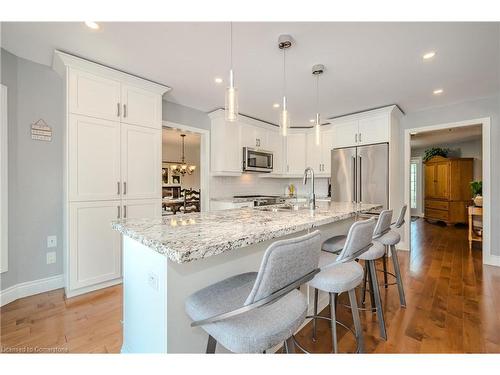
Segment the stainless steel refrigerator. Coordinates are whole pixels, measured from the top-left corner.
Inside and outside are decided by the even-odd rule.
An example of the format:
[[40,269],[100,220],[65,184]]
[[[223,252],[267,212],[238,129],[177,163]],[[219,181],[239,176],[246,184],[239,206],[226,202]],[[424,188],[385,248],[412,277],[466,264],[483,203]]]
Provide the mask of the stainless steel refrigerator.
[[389,175],[388,171],[389,165],[389,145],[386,143],[354,147],[333,149],[331,154],[332,156],[331,169],[331,189],[332,201],[341,202],[359,202],[366,203],[383,204],[384,208],[388,208],[389,190]]

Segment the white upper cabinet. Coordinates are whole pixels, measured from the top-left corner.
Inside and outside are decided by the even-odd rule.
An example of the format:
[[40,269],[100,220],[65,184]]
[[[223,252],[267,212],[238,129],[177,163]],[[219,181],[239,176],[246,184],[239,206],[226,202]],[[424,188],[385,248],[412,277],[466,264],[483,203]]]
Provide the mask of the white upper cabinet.
[[70,114],[68,135],[69,141],[68,153],[69,185],[69,201],[108,200],[120,199],[121,180],[120,133],[120,123],[116,121],[111,121],[78,115]]
[[358,145],[363,145],[379,143],[388,142],[389,138],[390,125],[389,127],[390,115],[388,114],[383,114],[383,115],[371,117],[363,118],[359,120],[359,124]]
[[321,141],[322,139],[321,150],[322,170],[322,174],[326,174],[326,175],[330,176],[331,172],[331,152],[334,147],[335,141],[335,134],[333,130],[329,130],[321,133]]
[[161,129],[154,129],[138,126],[126,124],[122,124],[122,193],[123,197],[128,199],[151,198],[156,198],[161,197],[161,162],[162,158],[161,149]]
[[316,174],[321,173],[322,167],[322,157],[321,148],[322,150],[321,144],[316,146],[316,139],[315,135],[314,130],[308,132],[306,136],[307,140],[307,151],[306,162],[307,166],[313,168]]
[[334,146],[334,134],[333,130],[329,129],[328,130],[322,129],[320,136],[320,145],[316,145],[316,139],[314,129],[307,133],[307,165],[313,168],[317,176],[330,176],[331,152]]
[[306,166],[306,133],[291,133],[289,132],[286,138],[286,173],[294,175],[303,173]]
[[334,125],[334,148],[350,147],[357,145],[358,133],[359,133],[358,128],[358,120],[353,121],[339,122]]
[[221,175],[238,175],[242,173],[242,148],[240,138],[240,124],[237,122],[226,122],[224,118],[224,114],[222,111],[222,115],[212,119],[211,130],[210,134],[211,140],[211,173]]
[[273,152],[273,170],[272,174],[284,174],[284,142],[283,138],[279,132],[280,131],[276,131],[270,130],[268,134],[268,143],[266,149]]
[[122,121],[129,124],[151,127],[161,129],[162,125],[162,97],[149,91],[129,85],[122,85],[121,96],[122,109],[121,113]]

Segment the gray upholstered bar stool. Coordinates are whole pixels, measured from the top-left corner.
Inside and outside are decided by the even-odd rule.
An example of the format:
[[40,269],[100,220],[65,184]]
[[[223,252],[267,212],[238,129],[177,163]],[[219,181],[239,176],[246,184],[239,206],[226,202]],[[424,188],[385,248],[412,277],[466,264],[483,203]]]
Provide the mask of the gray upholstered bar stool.
[[[387,271],[386,258],[385,254],[383,259],[384,283],[385,287],[392,284],[388,283],[387,275],[395,276],[398,289],[401,307],[406,307],[406,303],[403,285],[397,253],[396,246],[400,241],[400,234],[392,229],[385,234],[376,239],[376,242],[384,245],[386,254],[388,253],[387,249],[389,249],[393,264],[395,275]],[[392,228],[400,228],[405,222],[405,216],[408,205],[404,205],[401,210],[397,221],[392,224]]]
[[[375,224],[375,219],[370,220],[355,222],[351,227],[346,238],[345,245],[338,256],[327,252],[322,252],[320,258],[320,268],[321,272],[314,277],[308,284],[315,289],[314,315],[307,318],[313,318],[313,337],[316,337],[316,319],[325,319],[330,320],[332,335],[332,347],[334,353],[338,353],[337,336],[337,330],[336,325],[341,323],[336,320],[336,301],[339,294],[344,292],[348,292],[350,301],[352,307],[352,315],[355,328],[355,334],[358,345],[358,352],[363,352],[364,348],[363,335],[357,305],[355,289],[362,281],[363,277],[363,268],[354,260],[369,250],[372,245],[372,237]],[[329,300],[331,316],[327,318],[318,315],[318,290],[324,291],[329,293]]]
[[306,296],[296,288],[311,280],[319,272],[318,265],[320,253],[320,232],[316,231],[296,238],[277,241],[270,245],[263,257],[259,271],[241,274],[233,276],[200,290],[188,297],[185,304],[186,312],[194,321],[192,327],[202,327],[209,335],[206,353],[215,353],[217,342],[232,352],[241,353],[260,353],[283,342],[286,353],[294,352],[294,334],[305,320],[308,305]]

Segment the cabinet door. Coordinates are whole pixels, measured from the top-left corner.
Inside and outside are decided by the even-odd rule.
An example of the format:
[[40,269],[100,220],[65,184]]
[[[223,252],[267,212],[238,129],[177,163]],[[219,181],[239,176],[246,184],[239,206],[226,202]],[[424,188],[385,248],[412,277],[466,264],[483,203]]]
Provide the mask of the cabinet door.
[[307,133],[306,138],[306,165],[313,168],[316,173],[319,174],[323,173],[322,169],[322,155],[321,148],[322,150],[321,144],[316,146],[316,139],[314,131]]
[[213,173],[226,173],[235,175],[242,173],[242,148],[240,140],[240,125],[236,122],[227,122],[223,119],[217,119],[212,122],[211,133],[211,169]]
[[143,218],[161,218],[162,214],[162,203],[161,199],[139,199],[137,200],[127,200],[123,201],[123,217],[126,218],[140,219]]
[[427,197],[431,198],[436,197],[436,188],[435,165],[433,164],[428,164],[426,165],[425,166],[425,197]]
[[321,133],[321,150],[322,170],[322,174],[331,175],[331,152],[334,147],[334,131],[330,130]]
[[438,198],[448,198],[449,194],[449,163],[438,163],[435,167],[435,181],[436,179],[435,196]]
[[122,192],[123,196],[128,199],[151,198],[161,198],[161,161],[162,157],[161,150],[162,143],[161,133],[161,129],[155,129],[134,125],[122,124],[122,179],[123,183]]
[[302,174],[306,166],[306,135],[303,133],[288,134],[286,141],[287,153],[286,152],[287,162],[287,168],[286,172],[290,174]]
[[335,135],[334,140],[334,148],[349,147],[357,145],[358,121],[350,121],[343,123],[335,124],[333,130]]
[[253,126],[245,124],[241,124],[241,147],[247,147],[256,148],[256,128]]
[[121,179],[120,172],[120,123],[117,122],[70,114],[69,119],[69,142],[68,146],[69,168],[69,201],[109,200],[120,198],[120,183]]
[[271,173],[278,174],[282,174],[284,171],[284,165],[283,161],[284,148],[283,139],[279,132],[275,131],[268,131],[268,142],[267,149],[273,152],[273,172]]
[[120,201],[103,201],[99,202],[82,202],[70,203],[69,216],[69,284],[71,290],[94,285],[121,277],[121,241],[120,234],[111,228],[111,222],[119,217]]
[[359,127],[358,144],[361,145],[373,144],[378,143],[389,142],[389,117],[387,114],[382,116],[372,117],[359,120]]
[[69,112],[103,119],[116,120],[120,118],[121,107],[120,92],[120,82],[98,76],[86,72],[71,69],[69,73],[69,81],[68,85],[69,95]]
[[161,129],[162,125],[162,99],[160,95],[129,85],[122,85],[122,91],[121,95],[123,107],[121,115],[122,117],[122,121],[129,124],[151,127]]

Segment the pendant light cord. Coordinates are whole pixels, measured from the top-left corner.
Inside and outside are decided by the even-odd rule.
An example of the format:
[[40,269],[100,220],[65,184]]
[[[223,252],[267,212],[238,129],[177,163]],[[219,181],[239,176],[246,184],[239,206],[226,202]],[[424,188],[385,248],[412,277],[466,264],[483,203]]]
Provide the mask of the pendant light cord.
[[283,48],[283,96],[286,96],[286,48]]
[[230,22],[230,68],[232,71],[233,67],[233,24],[234,23]]
[[316,99],[317,113],[319,113],[319,75],[320,74],[316,75]]

